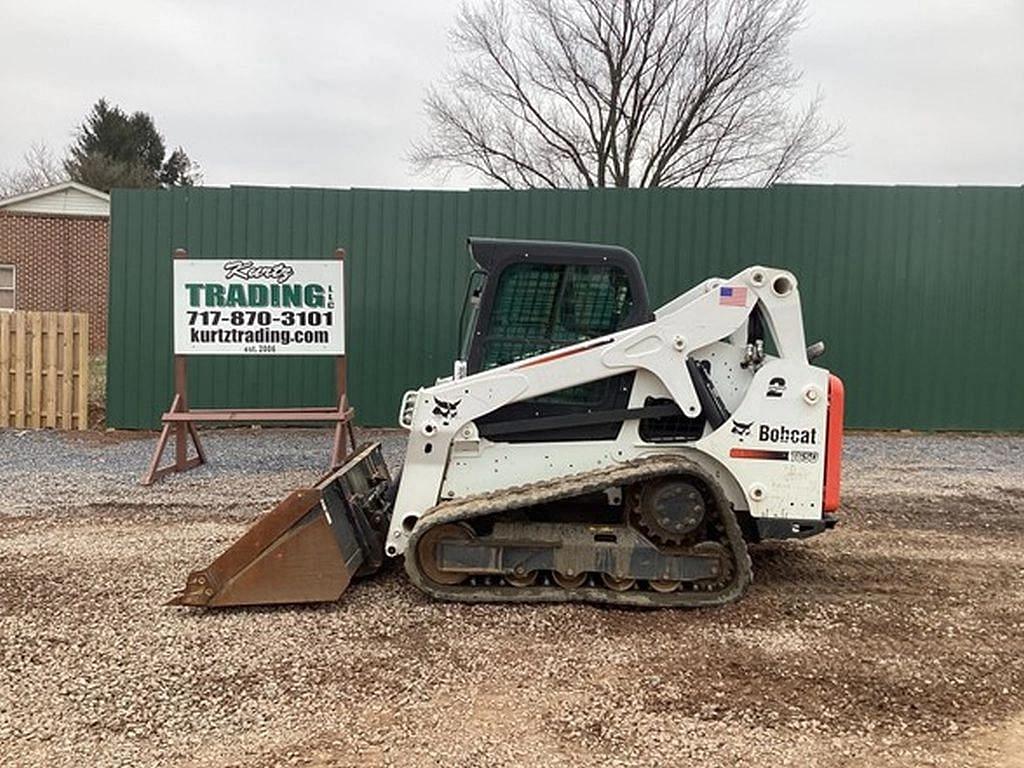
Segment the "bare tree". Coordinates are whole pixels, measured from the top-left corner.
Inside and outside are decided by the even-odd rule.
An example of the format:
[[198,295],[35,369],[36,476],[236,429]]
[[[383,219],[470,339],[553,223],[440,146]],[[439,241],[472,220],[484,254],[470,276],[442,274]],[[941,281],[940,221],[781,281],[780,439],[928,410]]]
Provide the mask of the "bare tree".
[[837,151],[841,129],[822,120],[820,94],[802,109],[793,104],[800,77],[788,58],[789,41],[804,19],[804,0],[482,0],[462,5],[451,36],[457,60],[443,84],[430,89],[424,101],[431,128],[428,139],[414,145],[410,158],[417,169],[445,174],[465,168],[505,187],[640,187],[769,184],[813,170],[825,156]]
[[0,169],[0,198],[9,197],[53,185],[68,180],[68,175],[61,162],[54,156],[45,143],[40,141],[35,143],[24,153],[22,167],[14,169]]

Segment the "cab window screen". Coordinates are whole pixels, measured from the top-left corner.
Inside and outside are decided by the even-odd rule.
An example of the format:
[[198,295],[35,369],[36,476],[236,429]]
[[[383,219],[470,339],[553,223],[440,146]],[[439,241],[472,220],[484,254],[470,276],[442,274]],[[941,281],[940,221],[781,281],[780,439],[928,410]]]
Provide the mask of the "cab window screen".
[[496,291],[487,336],[483,341],[481,368],[488,369],[612,332],[618,329],[630,310],[632,302],[628,278],[621,268],[608,266],[590,267],[561,264],[514,264],[503,271]]

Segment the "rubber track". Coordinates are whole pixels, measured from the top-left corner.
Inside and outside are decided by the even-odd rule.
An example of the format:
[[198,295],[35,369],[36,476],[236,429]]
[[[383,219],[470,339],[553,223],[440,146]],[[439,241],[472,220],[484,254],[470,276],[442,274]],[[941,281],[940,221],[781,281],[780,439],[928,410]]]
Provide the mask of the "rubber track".
[[[412,582],[420,589],[438,599],[465,602],[512,602],[517,603],[578,601],[637,607],[701,607],[727,604],[741,597],[752,578],[751,560],[736,517],[720,486],[703,468],[685,457],[664,455],[623,463],[616,466],[542,482],[497,490],[435,505],[421,516],[410,536],[405,555],[405,568]],[[674,474],[693,474],[707,482],[713,494],[734,560],[733,578],[726,587],[712,592],[687,590],[685,586],[672,594],[637,589],[621,592],[593,586],[565,589],[556,585],[519,588],[507,585],[481,586],[447,586],[434,583],[421,572],[415,555],[420,537],[434,526],[467,520],[602,490],[607,488]]]

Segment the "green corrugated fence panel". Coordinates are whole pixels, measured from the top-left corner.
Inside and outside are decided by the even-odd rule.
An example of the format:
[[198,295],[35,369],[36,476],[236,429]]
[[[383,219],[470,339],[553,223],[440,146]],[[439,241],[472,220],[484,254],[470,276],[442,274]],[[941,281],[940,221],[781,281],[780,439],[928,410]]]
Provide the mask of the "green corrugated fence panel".
[[[470,263],[464,247],[467,235],[614,242],[633,250],[642,262],[655,306],[709,275],[726,276],[754,262],[793,269],[800,281],[808,341],[825,338],[829,350],[822,362],[846,380],[849,426],[882,428],[1024,430],[1024,364],[1018,349],[1024,323],[1018,302],[1024,264],[1024,188],[816,186],[798,185],[766,189],[529,191],[414,191],[236,187],[113,192],[111,217],[108,424],[123,428],[154,428],[171,397],[170,275],[172,250],[185,246],[195,257],[329,258],[337,246],[347,248],[349,389],[362,425],[394,425],[401,392],[449,374],[457,342],[457,323]],[[289,406],[329,404],[333,398],[333,368],[330,358],[253,358],[197,357],[190,361],[190,400],[194,406]]]

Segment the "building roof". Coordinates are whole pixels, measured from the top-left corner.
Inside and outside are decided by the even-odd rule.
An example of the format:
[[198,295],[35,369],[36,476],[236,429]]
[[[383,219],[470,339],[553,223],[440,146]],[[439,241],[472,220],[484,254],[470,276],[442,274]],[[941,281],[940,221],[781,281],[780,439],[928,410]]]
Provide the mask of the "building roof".
[[107,194],[73,181],[68,181],[59,184],[0,200],[0,211],[11,213],[28,213],[90,217],[110,217],[110,198]]

